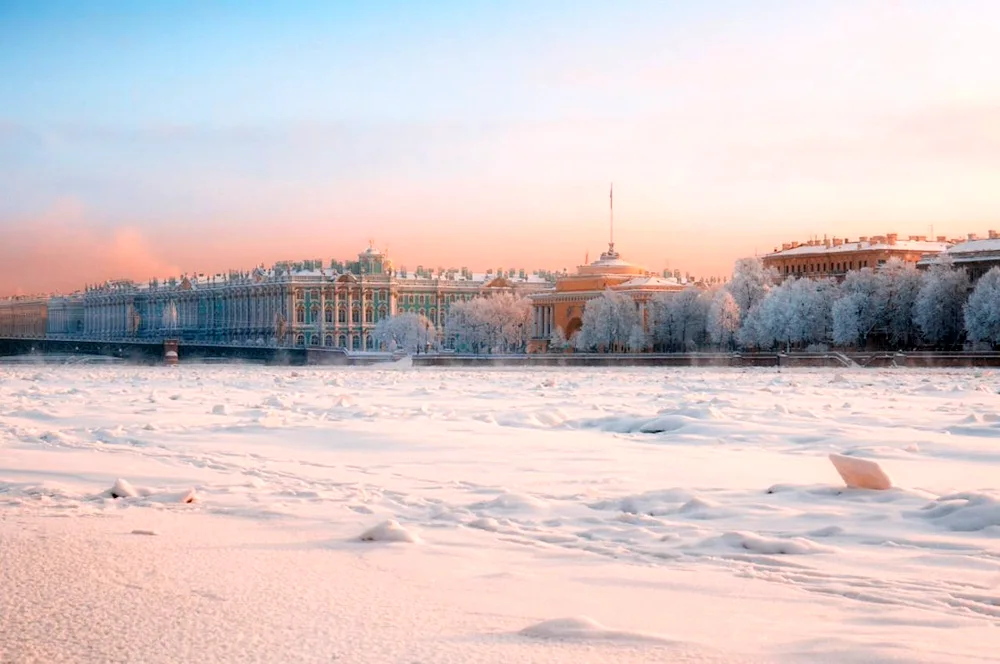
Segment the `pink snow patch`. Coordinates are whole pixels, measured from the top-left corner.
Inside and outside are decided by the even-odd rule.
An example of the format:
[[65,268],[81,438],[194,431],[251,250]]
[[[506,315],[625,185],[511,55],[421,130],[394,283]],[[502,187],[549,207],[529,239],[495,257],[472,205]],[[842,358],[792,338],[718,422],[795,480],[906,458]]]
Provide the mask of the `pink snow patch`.
[[879,490],[886,490],[892,488],[892,483],[889,477],[876,462],[870,460],[857,458],[831,453],[829,458],[847,486],[851,488]]
[[672,640],[659,636],[630,631],[611,629],[586,616],[553,619],[532,625],[521,630],[519,634],[530,638],[572,640],[604,640],[642,642],[675,643]]
[[153,502],[166,503],[193,503],[198,499],[194,489],[181,492],[157,492],[148,488],[136,488],[125,479],[118,479],[105,495],[109,495],[112,499],[131,498],[144,498]]
[[359,541],[370,542],[396,542],[417,543],[420,541],[418,536],[400,525],[397,521],[390,519],[367,530],[359,537]]

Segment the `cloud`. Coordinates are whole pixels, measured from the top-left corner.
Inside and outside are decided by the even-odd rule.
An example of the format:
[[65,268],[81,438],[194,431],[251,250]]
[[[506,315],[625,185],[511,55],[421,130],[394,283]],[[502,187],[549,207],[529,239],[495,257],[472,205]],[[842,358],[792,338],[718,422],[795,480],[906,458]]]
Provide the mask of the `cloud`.
[[0,295],[48,292],[72,292],[86,284],[117,278],[143,280],[155,276],[176,275],[179,269],[160,255],[149,240],[137,229],[130,227],[103,227],[87,218],[84,207],[75,199],[67,198],[55,202],[42,214],[33,218],[4,223],[0,228]]

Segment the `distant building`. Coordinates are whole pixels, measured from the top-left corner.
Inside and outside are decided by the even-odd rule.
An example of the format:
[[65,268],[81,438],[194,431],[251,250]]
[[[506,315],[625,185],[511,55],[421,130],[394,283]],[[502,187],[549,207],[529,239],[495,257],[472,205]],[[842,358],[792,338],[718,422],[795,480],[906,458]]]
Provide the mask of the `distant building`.
[[29,297],[19,296],[0,300],[0,337],[33,338],[43,338],[46,333],[48,311],[47,306],[47,297]]
[[899,240],[896,233],[871,237],[863,236],[856,241],[838,238],[788,243],[761,258],[764,266],[776,268],[781,277],[834,278],[841,279],[850,271],[865,268],[875,269],[892,259],[898,259],[907,264],[916,266],[925,256],[937,254],[946,250],[954,243],[941,235],[933,242],[925,236],[911,236],[906,240]]
[[0,301],[0,336],[77,337],[92,339],[170,339],[206,343],[336,347],[357,350],[375,350],[373,330],[382,319],[407,311],[425,316],[441,332],[451,303],[500,292],[527,294],[553,288],[550,280],[515,271],[476,273],[465,270],[395,270],[387,256],[371,246],[358,255],[358,260],[324,266],[321,261],[286,262],[223,275],[192,275],[145,283],[121,280],[88,287],[82,293],[58,297]]
[[976,281],[992,268],[1000,265],[1000,234],[993,230],[989,230],[987,238],[979,238],[973,233],[968,234],[966,241],[960,242],[940,253],[926,256],[917,263],[918,269],[925,269],[944,260],[950,260],[954,266],[966,269],[972,282]]
[[576,274],[563,276],[557,279],[554,290],[534,294],[530,296],[533,307],[532,331],[529,339],[528,352],[542,352],[547,351],[550,341],[558,328],[568,341],[581,329],[584,309],[588,301],[601,296],[605,290],[624,292],[633,298],[645,324],[647,320],[646,308],[651,298],[658,293],[682,291],[687,285],[675,278],[661,277],[622,259],[611,241],[607,252],[602,253],[598,260],[578,267]]

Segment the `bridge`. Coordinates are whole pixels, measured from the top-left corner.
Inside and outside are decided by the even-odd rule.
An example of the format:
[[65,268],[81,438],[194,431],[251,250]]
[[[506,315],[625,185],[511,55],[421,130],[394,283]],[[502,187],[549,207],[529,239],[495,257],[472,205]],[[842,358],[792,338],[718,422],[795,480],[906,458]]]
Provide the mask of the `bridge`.
[[352,353],[342,348],[302,347],[287,347],[179,341],[175,340],[97,339],[63,338],[54,337],[20,338],[0,337],[0,357],[35,355],[42,359],[47,355],[92,356],[103,356],[140,364],[164,364],[167,360],[167,350],[176,349],[178,362],[193,361],[244,361],[272,365],[366,365],[396,359],[391,353]]

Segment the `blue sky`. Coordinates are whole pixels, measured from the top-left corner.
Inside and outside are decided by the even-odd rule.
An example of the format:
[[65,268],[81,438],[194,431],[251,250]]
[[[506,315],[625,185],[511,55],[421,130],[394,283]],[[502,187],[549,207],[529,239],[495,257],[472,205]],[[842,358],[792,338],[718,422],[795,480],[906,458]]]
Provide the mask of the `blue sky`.
[[[37,286],[25,256],[84,270],[87,280],[101,275],[61,257],[85,248],[108,270],[138,276],[152,270],[215,270],[301,256],[350,256],[374,239],[405,263],[570,268],[605,241],[608,181],[615,180],[620,250],[652,268],[677,267],[697,273],[724,274],[735,257],[814,234],[926,233],[932,223],[942,233],[982,232],[997,214],[992,187],[1000,160],[1000,76],[1000,5],[984,1],[876,3],[857,0],[792,2],[551,1],[483,2],[38,2],[0,2],[0,235],[7,237],[0,291]],[[51,247],[69,226],[73,247]]]

